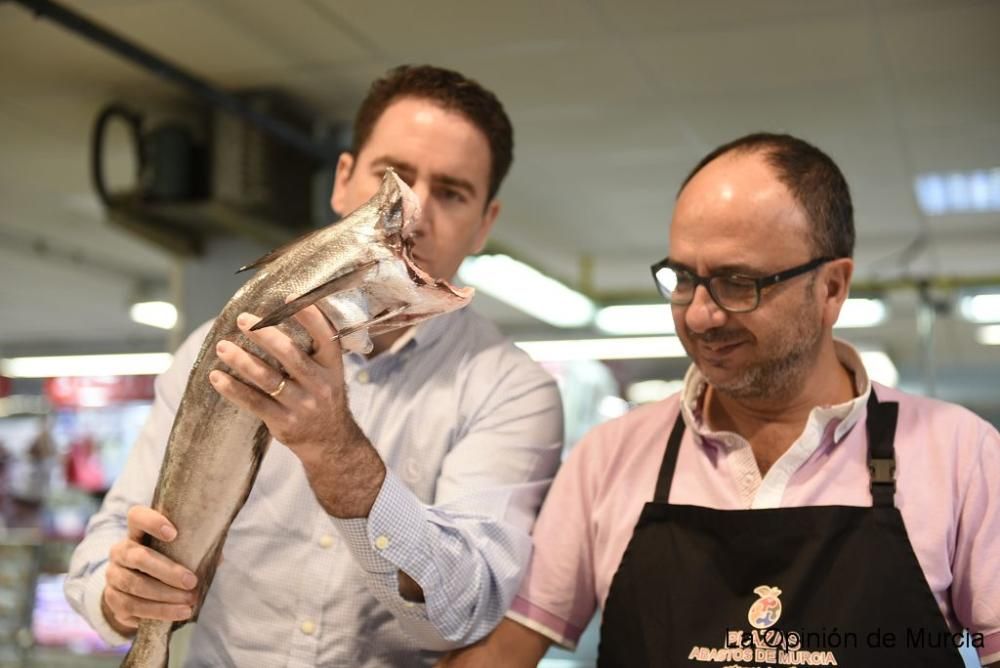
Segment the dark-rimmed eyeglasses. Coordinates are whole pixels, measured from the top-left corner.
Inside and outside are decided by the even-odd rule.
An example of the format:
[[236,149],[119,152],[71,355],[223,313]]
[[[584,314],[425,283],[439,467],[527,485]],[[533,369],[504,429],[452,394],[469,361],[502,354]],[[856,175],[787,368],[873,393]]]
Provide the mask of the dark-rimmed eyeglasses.
[[669,257],[652,265],[651,270],[654,280],[660,293],[669,304],[681,306],[689,305],[693,300],[698,285],[704,285],[715,303],[723,310],[734,313],[743,313],[752,311],[759,306],[762,290],[814,270],[823,264],[831,261],[836,258],[826,257],[814,259],[804,264],[764,277],[753,277],[732,273],[717,274],[702,276],[672,262]]

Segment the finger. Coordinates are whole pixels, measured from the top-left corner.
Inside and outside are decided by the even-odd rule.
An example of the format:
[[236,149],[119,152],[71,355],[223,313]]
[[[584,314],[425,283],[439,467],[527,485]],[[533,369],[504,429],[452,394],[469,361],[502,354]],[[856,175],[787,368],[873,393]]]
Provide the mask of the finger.
[[313,357],[320,365],[335,371],[342,368],[342,350],[339,340],[331,340],[336,333],[336,329],[316,306],[310,306],[298,312],[295,316],[296,320],[303,326],[312,339],[315,352]]
[[183,621],[191,618],[194,609],[190,605],[162,603],[136,597],[111,589],[105,589],[105,595],[107,603],[119,621],[131,625],[141,619],[148,619],[168,621]]
[[177,536],[177,530],[162,514],[148,507],[142,506],[133,506],[127,513],[127,529],[129,538],[135,541],[141,541],[144,534],[148,534],[165,542],[171,542]]
[[224,362],[243,379],[250,381],[259,390],[273,400],[279,400],[278,396],[286,395],[290,389],[287,382],[285,386],[278,395],[271,394],[285,378],[284,374],[275,369],[256,356],[252,354],[230,341],[222,340],[217,343],[216,350],[220,360]]
[[253,332],[249,329],[261,319],[257,316],[247,313],[241,313],[237,319],[238,325],[245,335],[274,357],[287,372],[290,376],[304,384],[316,376],[318,371],[316,362],[296,345],[289,337],[276,327],[268,327]]
[[178,589],[191,590],[197,585],[197,578],[195,574],[180,564],[173,561],[164,555],[146,546],[132,542],[123,547],[117,546],[112,549],[112,559],[118,566],[143,573],[165,584]]
[[109,595],[115,600],[119,600],[122,598],[113,589],[106,585],[102,593],[101,600],[101,611],[104,617],[109,621],[116,621],[120,626],[133,630],[137,628],[139,620],[129,615],[122,610],[117,609],[109,603]]
[[172,587],[141,572],[114,565],[107,568],[106,579],[108,586],[125,594],[155,602],[194,605],[197,594],[193,591],[180,589]]
[[[270,423],[280,417],[280,411],[285,410],[276,401],[255,387],[251,387],[228,374],[220,370],[214,370],[209,373],[209,381],[220,395],[238,407],[255,415],[266,423]],[[289,387],[284,388],[281,393],[287,392]]]

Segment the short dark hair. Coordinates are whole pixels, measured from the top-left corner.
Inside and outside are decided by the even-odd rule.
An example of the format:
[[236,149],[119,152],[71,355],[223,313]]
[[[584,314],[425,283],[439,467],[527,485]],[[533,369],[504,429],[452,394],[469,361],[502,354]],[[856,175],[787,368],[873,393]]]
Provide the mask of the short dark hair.
[[399,99],[408,97],[432,101],[447,110],[460,113],[482,131],[489,143],[491,155],[488,201],[495,196],[513,161],[513,131],[511,123],[499,99],[477,82],[455,71],[428,65],[415,66],[401,65],[390,70],[382,77],[373,82],[355,117],[351,152],[357,156],[368,140],[375,125],[388,106]]
[[837,165],[827,154],[808,142],[787,134],[775,134],[759,132],[743,136],[720,146],[703,158],[684,180],[678,195],[697,173],[717,158],[729,153],[762,153],[770,166],[776,171],[778,178],[788,189],[805,212],[812,226],[811,239],[818,257],[852,257],[855,241],[852,200],[846,180]]

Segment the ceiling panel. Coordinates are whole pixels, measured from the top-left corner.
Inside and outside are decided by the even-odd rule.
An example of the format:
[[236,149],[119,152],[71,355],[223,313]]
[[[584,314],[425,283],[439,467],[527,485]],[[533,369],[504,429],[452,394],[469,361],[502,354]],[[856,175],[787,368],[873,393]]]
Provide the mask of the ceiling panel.
[[588,43],[601,37],[603,29],[586,3],[569,0],[552,0],[545,2],[522,0],[494,3],[456,2],[431,2],[417,3],[405,0],[387,0],[376,3],[361,3],[348,0],[315,0],[353,26],[370,41],[380,46],[384,55],[409,62],[413,59],[451,57],[461,53],[483,51],[498,55],[520,51],[544,50],[553,43],[565,42]]
[[624,34],[631,36],[666,35],[725,29],[741,30],[758,26],[783,26],[808,22],[834,21],[860,13],[865,5],[864,0],[843,0],[837,3],[805,2],[798,0],[757,0],[751,3],[740,0],[704,0],[694,3],[683,0],[600,0],[596,3],[603,17]]
[[[963,127],[973,130],[981,126],[996,126],[1000,121],[1000,64],[992,67],[982,67],[973,72],[928,75],[896,82],[894,89],[897,97],[900,123],[909,131],[931,133],[942,127]],[[995,59],[1000,63],[1000,52]]]
[[664,87],[677,96],[711,93],[740,93],[748,91],[769,91],[803,85],[814,86],[819,82],[843,82],[875,77],[870,56],[872,37],[870,25],[862,19],[847,18],[822,21],[736,27],[711,31],[688,31],[637,38],[631,47],[648,71],[657,73]]
[[987,0],[983,2],[967,3],[940,2],[908,12],[878,17],[886,55],[895,75],[902,80],[949,73],[963,75],[986,71],[997,72],[1000,67],[1000,41],[997,36],[1000,25],[1000,3]]

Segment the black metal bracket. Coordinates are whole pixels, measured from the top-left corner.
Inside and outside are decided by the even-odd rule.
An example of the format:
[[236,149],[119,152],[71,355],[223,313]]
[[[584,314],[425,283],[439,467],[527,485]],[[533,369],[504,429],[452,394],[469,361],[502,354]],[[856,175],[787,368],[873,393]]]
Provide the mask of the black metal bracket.
[[876,484],[895,484],[895,480],[896,464],[894,459],[886,459],[872,458],[869,462],[869,469],[871,477],[871,481]]
[[100,45],[126,59],[146,69],[158,77],[180,85],[209,103],[241,118],[286,144],[328,165],[335,165],[338,158],[336,153],[290,125],[254,110],[237,97],[184,70],[110,30],[50,0],[7,0],[19,4],[42,18],[46,18]]

